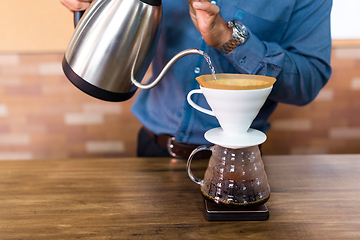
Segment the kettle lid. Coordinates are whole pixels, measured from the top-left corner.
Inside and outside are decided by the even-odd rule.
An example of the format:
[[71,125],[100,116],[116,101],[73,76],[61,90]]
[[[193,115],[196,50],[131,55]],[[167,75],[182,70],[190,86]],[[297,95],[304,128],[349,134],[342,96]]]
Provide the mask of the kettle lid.
[[139,0],[142,2],[146,3],[150,5],[157,6],[161,6],[161,0]]

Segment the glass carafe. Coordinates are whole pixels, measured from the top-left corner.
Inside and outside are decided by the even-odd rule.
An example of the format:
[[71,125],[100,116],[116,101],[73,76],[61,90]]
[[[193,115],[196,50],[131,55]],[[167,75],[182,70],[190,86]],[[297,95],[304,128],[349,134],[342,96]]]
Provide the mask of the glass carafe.
[[[190,179],[201,186],[201,193],[207,200],[223,206],[243,208],[262,205],[270,198],[270,189],[262,160],[260,151],[257,145],[244,148],[229,148],[218,145],[210,146],[201,146],[194,150],[189,157],[187,164],[187,171]],[[200,179],[193,175],[190,166],[193,157],[198,151],[208,150],[212,152],[203,180]]]

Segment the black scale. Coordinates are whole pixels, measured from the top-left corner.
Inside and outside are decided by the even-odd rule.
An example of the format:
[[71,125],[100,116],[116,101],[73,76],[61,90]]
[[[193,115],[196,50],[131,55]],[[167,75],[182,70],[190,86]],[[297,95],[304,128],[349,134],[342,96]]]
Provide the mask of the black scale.
[[205,211],[205,218],[210,221],[263,221],[269,219],[269,213],[268,209],[265,204],[259,206],[243,209],[237,209],[225,207],[220,206],[208,201],[208,200],[204,199]]

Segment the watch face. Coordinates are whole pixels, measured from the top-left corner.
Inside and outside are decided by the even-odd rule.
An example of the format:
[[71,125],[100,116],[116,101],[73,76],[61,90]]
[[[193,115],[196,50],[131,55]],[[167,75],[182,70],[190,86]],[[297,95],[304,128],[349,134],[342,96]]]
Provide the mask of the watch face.
[[236,20],[234,20],[233,23],[234,27],[240,32],[240,34],[247,38],[248,36],[248,32],[246,27],[240,22]]
[[245,43],[249,35],[249,34],[245,26],[240,22],[236,20],[233,20],[228,22],[228,27],[233,29],[232,37],[229,41],[219,48],[225,54],[227,54],[231,52],[238,46]]

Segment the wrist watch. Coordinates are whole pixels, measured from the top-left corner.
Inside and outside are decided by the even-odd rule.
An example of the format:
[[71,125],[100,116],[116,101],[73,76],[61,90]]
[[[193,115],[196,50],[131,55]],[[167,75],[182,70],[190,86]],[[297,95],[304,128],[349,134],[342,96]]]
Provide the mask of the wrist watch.
[[231,30],[233,30],[231,39],[226,43],[219,48],[224,54],[227,54],[231,52],[238,46],[244,44],[249,37],[249,34],[247,29],[244,24],[243,25],[240,21],[234,20],[228,22],[228,27],[233,29]]

